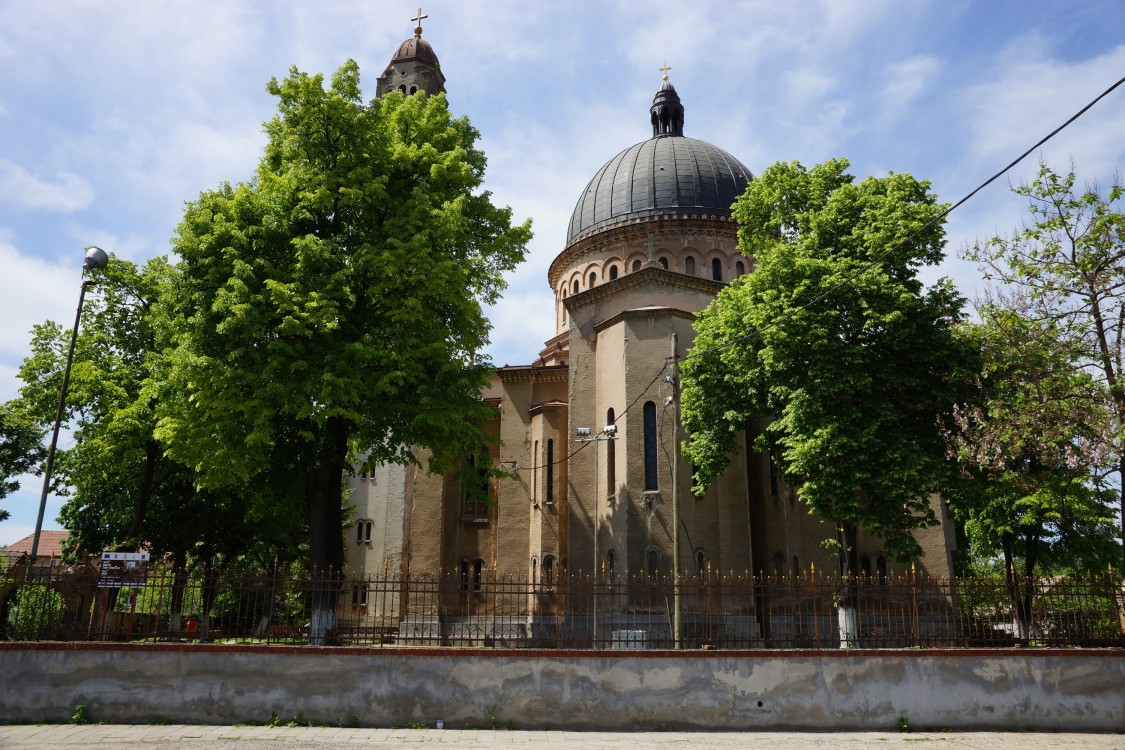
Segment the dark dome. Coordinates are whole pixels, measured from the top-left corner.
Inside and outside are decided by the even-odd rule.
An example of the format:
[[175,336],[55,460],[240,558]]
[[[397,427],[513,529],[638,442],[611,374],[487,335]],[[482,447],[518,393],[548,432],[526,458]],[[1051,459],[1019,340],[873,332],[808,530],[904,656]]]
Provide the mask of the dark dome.
[[572,214],[567,239],[567,246],[581,238],[624,221],[642,217],[700,214],[730,217],[732,202],[742,194],[752,178],[750,170],[738,160],[722,149],[703,141],[678,135],[660,135],[622,151],[599,170],[584,190]]
[[427,63],[435,67],[440,67],[439,61],[430,44],[416,35],[406,40],[402,43],[393,57],[391,62],[419,61]]

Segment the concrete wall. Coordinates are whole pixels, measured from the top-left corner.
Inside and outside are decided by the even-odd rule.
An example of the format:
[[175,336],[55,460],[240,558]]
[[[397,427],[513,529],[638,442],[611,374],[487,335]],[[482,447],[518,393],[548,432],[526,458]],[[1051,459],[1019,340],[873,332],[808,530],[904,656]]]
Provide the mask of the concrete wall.
[[485,726],[492,706],[499,720],[525,728],[596,729],[858,729],[894,731],[898,717],[906,716],[912,728],[1105,731],[1125,730],[1125,650],[1024,651],[1020,650],[731,652],[567,652],[328,649],[188,645],[0,644],[0,721],[65,721],[77,704],[86,704],[92,719],[113,722],[265,722],[274,711],[285,720],[299,713],[313,723],[397,726],[443,719],[447,728]]

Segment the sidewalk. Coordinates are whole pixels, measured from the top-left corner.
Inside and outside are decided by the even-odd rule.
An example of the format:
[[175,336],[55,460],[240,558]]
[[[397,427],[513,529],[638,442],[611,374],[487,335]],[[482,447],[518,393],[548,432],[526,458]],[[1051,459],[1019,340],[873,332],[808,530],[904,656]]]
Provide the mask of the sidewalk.
[[623,750],[627,748],[767,748],[771,750],[795,750],[816,747],[850,750],[869,748],[890,750],[1010,748],[1017,744],[1020,750],[1075,750],[1082,748],[1125,750],[1125,735],[968,732],[908,733],[849,732],[821,733],[774,732],[735,732],[707,733],[663,732],[640,733],[434,729],[366,729],[245,726],[141,725],[0,725],[0,748],[7,750],[115,750],[119,748],[221,748],[225,750],[290,750],[335,748],[346,750],[369,745],[390,750],[430,745],[445,748],[536,748],[540,750]]

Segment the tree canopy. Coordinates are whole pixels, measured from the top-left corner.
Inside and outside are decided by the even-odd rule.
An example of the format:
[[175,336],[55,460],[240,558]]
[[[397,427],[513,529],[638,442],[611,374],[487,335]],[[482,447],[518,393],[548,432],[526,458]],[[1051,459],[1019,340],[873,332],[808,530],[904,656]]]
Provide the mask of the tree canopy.
[[480,355],[490,329],[482,305],[494,302],[505,285],[502,274],[523,260],[530,223],[512,227],[510,210],[495,206],[481,187],[486,163],[468,119],[450,116],[444,96],[390,94],[366,104],[361,101],[358,66],[349,60],[325,87],[323,77],[296,71],[267,87],[279,102],[279,114],[265,125],[268,143],[253,181],[206,191],[189,204],[173,244],[182,261],[172,304],[178,333],[169,382],[185,397],[168,403],[158,430],[173,455],[197,471],[204,486],[221,487],[273,474],[302,489],[307,503],[312,567],[325,571],[342,567],[342,479],[350,450],[368,450],[368,462],[413,462],[412,446],[431,448],[433,469],[448,470],[481,444],[480,425],[488,408],[478,398],[490,367]]
[[[56,492],[69,496],[58,518],[68,530],[67,553],[73,555],[110,549],[146,549],[155,554],[171,553],[179,565],[186,562],[187,555],[238,557],[263,542],[271,547],[265,560],[286,552],[276,544],[294,536],[292,520],[271,526],[245,518],[250,487],[240,487],[221,496],[196,491],[192,469],[169,458],[154,434],[158,401],[165,397],[167,322],[160,305],[177,270],[160,256],[140,267],[116,257],[93,278],[92,292],[87,297],[63,416],[77,438],[73,447],[60,451],[53,483]],[[44,426],[54,418],[70,332],[49,321],[34,328],[31,351],[19,371],[24,384],[18,404]],[[284,508],[283,494],[273,494],[273,507]]]
[[967,351],[952,333],[964,302],[946,282],[925,290],[916,275],[922,266],[936,264],[943,256],[944,232],[941,222],[930,223],[942,210],[925,182],[901,173],[856,182],[841,158],[808,169],[796,162],[774,164],[755,179],[734,206],[743,253],[756,259],[754,271],[726,287],[696,321],[697,339],[683,366],[683,422],[691,437],[684,445],[684,457],[697,466],[697,491],[702,491],[728,464],[739,433],[760,417],[768,422],[756,445],[767,451],[810,511],[838,528],[842,567],[858,574],[856,538],[859,527],[882,537],[885,550],[902,560],[921,554],[912,530],[936,523],[929,496],[941,488],[947,469],[937,418],[952,408],[954,373]]
[[[43,432],[39,425],[23,410],[13,403],[0,404],[0,500],[19,489],[19,477],[36,469],[45,455],[42,443]],[[0,509],[0,521],[6,520],[10,514],[8,510]]]
[[1030,579],[1040,566],[1052,571],[1103,569],[1114,547],[1113,515],[1105,482],[1115,463],[1111,447],[1112,409],[1105,387],[1080,366],[1081,354],[1076,342],[1061,338],[1056,327],[1022,314],[1027,302],[1008,297],[1000,304],[987,304],[980,309],[980,323],[965,324],[963,332],[980,346],[981,368],[966,401],[956,406],[948,435],[951,452],[966,479],[965,484],[954,488],[949,501],[979,560],[995,559],[1000,552],[1006,570],[1016,570]]
[[[1125,215],[1121,210],[1125,187],[1116,181],[1106,190],[1094,183],[1078,189],[1074,167],[1062,175],[1043,163],[1035,180],[1012,189],[1027,199],[1031,221],[1009,236],[997,236],[968,248],[965,256],[979,263],[989,279],[1015,292],[1027,302],[1021,314],[1056,332],[1059,339],[1074,345],[1079,364],[1104,384],[1112,409],[1113,423],[1107,447],[1116,455],[1119,499],[1125,478],[1125,370]],[[1122,539],[1120,554],[1125,555],[1125,515],[1120,513]]]

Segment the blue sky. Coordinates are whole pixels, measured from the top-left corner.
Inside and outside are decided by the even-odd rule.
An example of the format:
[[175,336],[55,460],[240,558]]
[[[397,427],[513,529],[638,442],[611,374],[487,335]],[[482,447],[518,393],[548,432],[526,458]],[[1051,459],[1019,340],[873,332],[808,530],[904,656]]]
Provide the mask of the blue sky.
[[[647,111],[665,62],[686,109],[685,134],[720,145],[758,173],[774,161],[795,159],[809,165],[840,155],[851,159],[856,177],[902,170],[930,180],[943,201],[956,201],[1125,73],[1125,4],[1111,0],[1072,2],[934,0],[732,1],[728,0],[532,3],[439,0],[425,5],[424,34],[440,58],[453,111],[471,117],[489,159],[487,187],[520,218],[532,217],[536,233],[527,262],[511,276],[506,298],[491,312],[495,328],[490,353],[497,364],[530,362],[553,331],[553,308],[545,270],[562,247],[570,212],[587,181],[606,160],[650,134]],[[134,262],[166,252],[185,202],[224,181],[249,179],[265,143],[261,125],[275,109],[264,83],[295,65],[305,71],[331,73],[349,57],[359,61],[368,93],[400,42],[411,35],[417,4],[387,1],[316,3],[238,0],[144,1],[0,0],[0,272],[0,399],[14,397],[31,325],[49,318],[69,324],[76,303],[83,247],[93,243]],[[1116,92],[1044,148],[1042,158],[1062,169],[1072,160],[1083,179],[1111,182],[1125,154],[1125,88]],[[926,277],[950,276],[970,299],[981,287],[980,275],[956,253],[966,243],[1017,227],[1025,207],[1000,181],[955,213],[949,221],[949,259]],[[0,546],[32,532],[40,483],[31,476],[20,492],[0,502],[13,516],[0,526]],[[1038,158],[1032,155],[1009,174],[1013,183],[1034,176]],[[45,528],[51,528],[60,503],[51,498]]]

